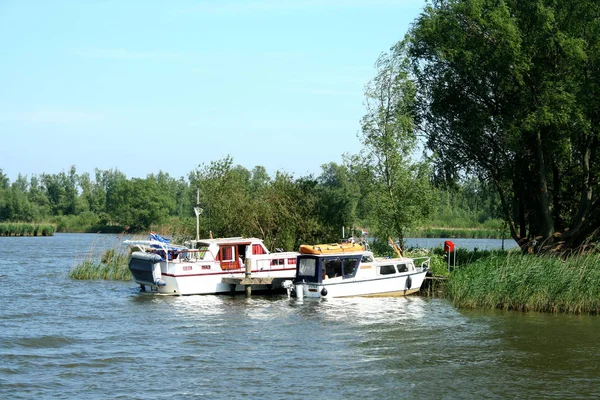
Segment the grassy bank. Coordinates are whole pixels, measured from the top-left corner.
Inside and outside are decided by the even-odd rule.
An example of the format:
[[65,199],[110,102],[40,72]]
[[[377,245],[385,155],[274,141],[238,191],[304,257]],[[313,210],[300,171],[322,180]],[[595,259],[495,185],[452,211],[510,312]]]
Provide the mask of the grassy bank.
[[498,253],[486,258],[482,258],[469,265],[459,268],[453,272],[447,282],[445,289],[446,296],[458,307],[481,308],[497,308],[507,310],[580,313],[600,314],[600,255],[590,255],[574,256],[564,260],[554,257],[542,257],[522,254],[518,252],[509,252],[504,254]]
[[87,259],[70,271],[69,276],[71,279],[86,280],[98,279],[111,280],[131,280],[132,276],[128,268],[128,261],[129,255],[122,253],[116,253],[114,249],[111,249],[104,252],[101,258],[100,262],[95,262],[91,259]]
[[18,223],[0,223],[0,236],[52,236],[56,231],[56,226],[52,224],[48,224]]

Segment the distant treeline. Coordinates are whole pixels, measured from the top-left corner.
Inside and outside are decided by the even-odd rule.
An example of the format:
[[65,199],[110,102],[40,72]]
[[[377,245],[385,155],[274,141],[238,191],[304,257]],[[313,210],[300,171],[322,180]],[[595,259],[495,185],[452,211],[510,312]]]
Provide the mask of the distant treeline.
[[[166,173],[151,174],[144,178],[128,178],[118,170],[96,170],[93,178],[87,173],[78,174],[74,165],[66,172],[27,177],[20,175],[13,183],[0,171],[0,222],[52,223],[58,232],[147,232],[152,229],[168,235],[195,236],[196,227],[194,209],[199,188],[200,236],[257,236],[265,239],[269,246],[290,249],[297,248],[298,244],[337,240],[341,238],[343,226],[347,235],[352,232],[359,233],[364,227],[372,236],[383,235],[377,227],[383,224],[373,212],[378,202],[378,193],[368,168],[348,160],[342,165],[331,163],[322,166],[322,173],[318,176],[297,177],[278,171],[274,177],[269,176],[263,166],[257,166],[250,170],[234,164],[230,157],[200,166],[185,178],[175,178]],[[476,181],[467,181],[449,189],[430,189],[424,196],[416,196],[419,203],[429,204],[428,219],[414,217],[412,229],[422,226],[451,226],[463,228],[499,228],[502,224],[495,219],[495,198]],[[402,204],[408,209],[415,204]]]

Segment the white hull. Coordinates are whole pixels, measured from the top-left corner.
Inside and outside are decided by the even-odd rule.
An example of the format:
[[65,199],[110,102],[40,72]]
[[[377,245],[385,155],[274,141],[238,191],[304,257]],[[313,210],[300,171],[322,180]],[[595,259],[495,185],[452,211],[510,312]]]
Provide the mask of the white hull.
[[[166,274],[162,274],[162,278],[166,284],[165,286],[153,286],[150,290],[159,294],[170,295],[190,295],[213,294],[222,294],[234,292],[244,292],[245,288],[243,285],[235,285],[227,284],[222,282],[222,278],[242,278],[246,275],[244,271],[234,273],[228,272],[190,276],[174,276]],[[268,285],[253,285],[253,291],[270,291],[274,289],[282,289],[282,281],[295,277],[295,267],[294,269],[265,273],[256,271],[252,273],[252,278],[274,278],[272,284]]]
[[320,254],[304,253],[298,256],[296,278],[292,281],[284,282],[289,296],[294,295],[299,299],[308,298],[370,297],[383,296],[405,296],[419,291],[429,268],[430,259],[425,256],[419,266],[414,265],[417,259],[400,257],[396,258],[375,258],[371,251],[366,251],[345,252]]
[[[399,296],[404,296],[418,292],[425,278],[426,271],[397,276],[383,277],[365,280],[359,280],[355,278],[343,279],[345,278],[334,278],[319,284],[306,283],[302,284],[296,284],[296,292],[300,289],[303,291],[303,295],[297,297],[313,298],[360,297]],[[410,275],[410,288],[406,283]],[[324,288],[326,295],[322,295]]]

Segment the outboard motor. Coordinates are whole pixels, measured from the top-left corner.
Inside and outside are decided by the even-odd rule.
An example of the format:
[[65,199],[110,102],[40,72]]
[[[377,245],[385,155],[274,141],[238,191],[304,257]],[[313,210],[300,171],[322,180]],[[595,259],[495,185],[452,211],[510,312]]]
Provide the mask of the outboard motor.
[[141,285],[160,286],[166,286],[166,282],[162,278],[160,263],[162,259],[159,255],[137,251],[132,253],[129,262],[129,269],[137,283]]
[[302,300],[304,297],[304,290],[305,284],[303,283],[297,283],[295,286],[296,298],[300,300]]

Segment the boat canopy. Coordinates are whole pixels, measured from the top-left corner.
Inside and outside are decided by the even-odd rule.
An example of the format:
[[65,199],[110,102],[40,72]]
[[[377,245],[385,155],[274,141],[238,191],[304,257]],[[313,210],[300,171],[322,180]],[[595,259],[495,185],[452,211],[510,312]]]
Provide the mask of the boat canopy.
[[361,261],[363,257],[363,253],[349,253],[345,254],[340,254],[319,256],[313,255],[301,255],[297,257],[296,275],[295,282],[308,282],[319,283],[332,278],[350,278],[355,276]]

